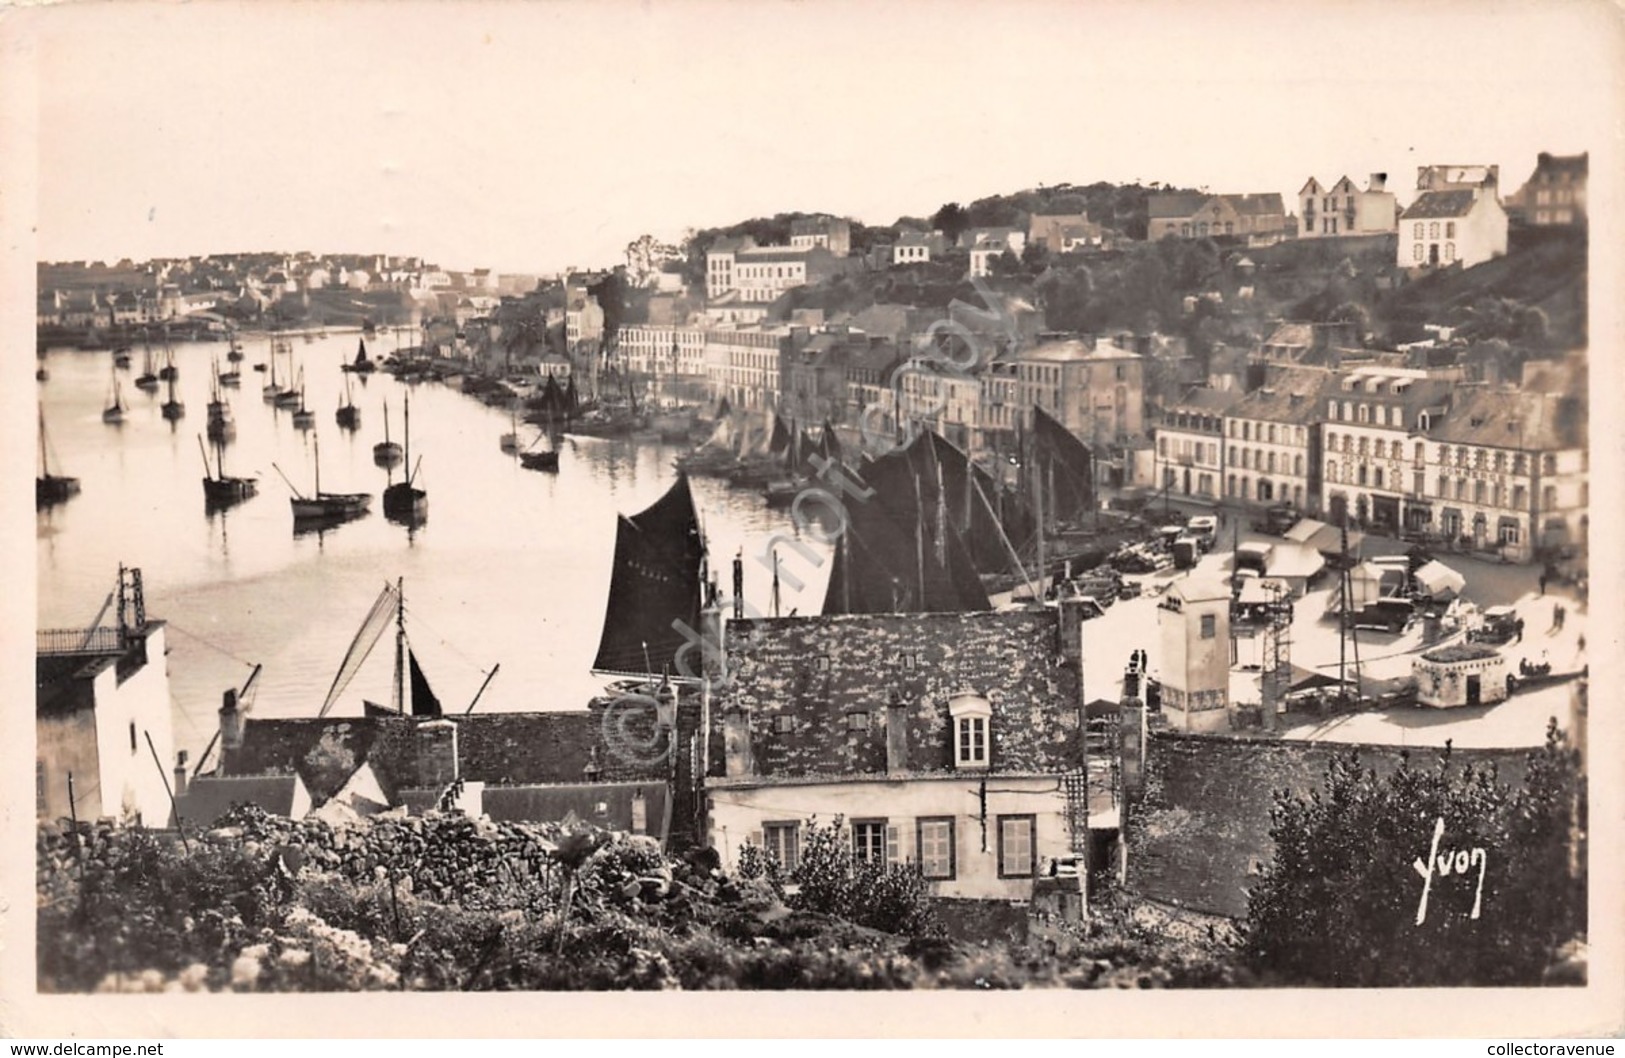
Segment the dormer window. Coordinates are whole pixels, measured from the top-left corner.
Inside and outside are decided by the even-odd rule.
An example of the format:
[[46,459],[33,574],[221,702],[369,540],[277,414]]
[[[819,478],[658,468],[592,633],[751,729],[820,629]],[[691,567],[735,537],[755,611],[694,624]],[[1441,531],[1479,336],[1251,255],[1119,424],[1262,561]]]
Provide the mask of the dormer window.
[[912,653],[903,653],[901,657],[902,666],[905,671],[914,671],[917,663],[916,655]]
[[991,707],[988,699],[972,691],[962,691],[949,700],[949,708],[954,735],[955,765],[959,768],[988,768],[990,761],[990,729]]
[[849,731],[865,731],[869,729],[869,714],[865,712],[854,712],[846,714],[846,726]]

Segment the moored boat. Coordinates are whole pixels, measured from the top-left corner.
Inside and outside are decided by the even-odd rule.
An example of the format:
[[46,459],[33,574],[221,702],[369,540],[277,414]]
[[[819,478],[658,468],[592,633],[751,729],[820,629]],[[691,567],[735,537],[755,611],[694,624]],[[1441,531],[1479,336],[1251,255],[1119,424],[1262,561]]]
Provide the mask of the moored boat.
[[[338,522],[361,516],[368,512],[372,498],[370,493],[330,493],[322,491],[320,481],[319,436],[313,436],[314,451],[315,491],[309,495],[303,494],[283,475],[293,494],[290,498],[290,504],[297,531],[301,523]],[[280,468],[273,464],[281,475]]]
[[109,403],[102,413],[102,422],[110,424],[121,424],[124,420],[126,407],[123,403],[116,371],[113,376]]
[[257,479],[224,475],[223,465],[224,445],[217,445],[217,467],[211,467],[203,440],[198,438],[205,468],[203,483],[206,509],[223,509],[257,495]]
[[412,465],[410,455],[410,403],[408,395],[405,403],[403,432],[405,440],[405,461],[408,471],[403,481],[390,484],[383,493],[383,505],[386,518],[396,522],[411,525],[421,524],[427,517],[427,491],[416,486],[418,467]]
[[49,447],[42,410],[39,414],[40,472],[36,478],[36,510],[63,502],[80,492],[80,480],[75,477],[52,473],[50,468]]
[[387,400],[383,404],[384,432],[384,441],[377,443],[373,446],[373,456],[375,465],[386,468],[390,468],[400,463],[403,457],[401,445],[390,440],[389,433],[389,420],[387,408]]

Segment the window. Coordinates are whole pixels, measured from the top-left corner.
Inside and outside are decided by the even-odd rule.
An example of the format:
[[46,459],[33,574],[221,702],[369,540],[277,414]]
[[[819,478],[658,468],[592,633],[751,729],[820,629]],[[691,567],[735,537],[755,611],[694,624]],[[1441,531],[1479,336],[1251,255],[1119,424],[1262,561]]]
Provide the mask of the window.
[[1384,487],[1384,475],[1381,467],[1373,468],[1373,487],[1380,489]]
[[987,762],[987,717],[962,717],[957,722],[957,750],[956,761],[959,766],[985,766]]
[[1032,877],[1036,872],[1036,856],[1035,839],[1036,815],[1023,815],[1013,816],[1001,815],[997,817],[998,827],[998,873],[1001,878],[1013,878]]
[[1544,486],[1543,493],[1543,507],[1546,511],[1550,511],[1558,507],[1557,492],[1555,486]]
[[1527,505],[1527,491],[1525,486],[1521,485],[1515,485],[1512,491],[1512,507],[1522,509]]
[[853,850],[854,861],[883,865],[896,860],[895,839],[895,828],[889,827],[884,819],[854,820],[852,824]]
[[1514,521],[1502,519],[1498,526],[1498,539],[1501,544],[1516,545],[1519,541],[1519,525]]
[[987,698],[966,690],[951,697],[948,704],[954,730],[956,767],[985,768],[990,764],[990,726],[991,704]]
[[1268,441],[1274,444],[1277,440],[1277,430],[1275,424],[1271,424],[1267,427],[1268,433]]
[[1439,237],[1439,223],[1435,221],[1429,224],[1429,239],[1435,239]]
[[794,871],[799,861],[799,823],[792,822],[773,822],[763,823],[763,842],[766,852],[777,860],[784,873]]
[[922,875],[927,879],[934,880],[954,879],[956,873],[955,852],[955,820],[951,817],[934,817],[917,819],[917,858]]
[[[1413,225],[1413,238],[1420,240],[1424,237],[1424,225],[1419,222]],[[1418,257],[1420,257],[1420,249],[1418,246]]]
[[1455,260],[1455,247],[1453,242],[1446,242],[1444,250],[1444,260],[1448,262]]
[[1200,628],[1200,637],[1204,639],[1216,638],[1216,616],[1212,614],[1201,615]]
[[1449,239],[1455,238],[1456,234],[1456,224],[1452,221],[1447,221],[1445,227],[1445,237]]
[[849,731],[861,731],[868,730],[869,726],[869,714],[866,712],[855,712],[846,714],[846,726]]
[[773,718],[773,732],[780,734],[786,734],[794,731],[795,725],[794,718],[787,715],[778,715]]
[[1357,421],[1361,423],[1367,423],[1370,419],[1369,410],[1369,406],[1365,404],[1358,405],[1357,415],[1358,417]]
[[1293,470],[1294,475],[1301,477],[1304,473],[1304,457],[1300,454],[1294,455]]
[[1338,482],[1338,463],[1334,460],[1329,460],[1327,464],[1326,475],[1328,482],[1334,483]]
[[1425,463],[1425,447],[1423,443],[1417,442],[1414,446],[1414,463],[1419,464]]
[[1419,262],[1424,260],[1424,251],[1422,243],[1413,243],[1413,260]]

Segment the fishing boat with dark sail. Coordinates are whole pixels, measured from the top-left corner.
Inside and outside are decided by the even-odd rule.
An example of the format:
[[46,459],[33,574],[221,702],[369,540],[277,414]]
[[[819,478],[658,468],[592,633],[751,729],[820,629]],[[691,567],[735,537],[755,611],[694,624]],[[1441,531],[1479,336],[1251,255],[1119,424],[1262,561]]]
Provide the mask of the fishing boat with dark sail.
[[236,330],[231,328],[228,333],[229,350],[227,356],[228,362],[234,364],[241,362],[245,357]]
[[[278,342],[271,338],[268,362],[269,379],[267,383],[262,389],[262,395],[266,403],[276,405],[285,399],[288,390],[279,383],[277,373]],[[254,369],[260,370],[266,366],[257,364]]]
[[352,361],[342,365],[341,370],[348,373],[371,374],[376,368],[376,364],[368,356],[364,337],[358,340],[358,349],[356,355]]
[[320,474],[319,436],[313,434],[315,481],[315,492],[307,496],[298,490],[276,464],[272,464],[288,485],[292,494],[289,500],[297,532],[302,524],[315,525],[345,521],[366,514],[369,510],[372,497],[369,493],[329,493],[321,491]]
[[53,473],[50,466],[49,446],[42,409],[39,414],[40,470],[36,480],[36,509],[43,509],[64,502],[81,491],[79,478]]
[[403,457],[401,444],[390,440],[387,400],[383,404],[384,434],[384,440],[373,445],[373,457],[375,465],[385,468],[390,468],[399,464]]
[[199,443],[205,469],[203,481],[206,510],[221,510],[252,497],[257,494],[258,479],[225,475],[223,465],[224,445],[216,443],[216,465],[211,467],[207,450],[201,437]]
[[618,516],[614,558],[602,636],[591,670],[598,675],[651,681],[669,676],[698,676],[699,658],[681,657],[691,640],[682,630],[699,630],[707,560],[702,531],[687,475],[679,473],[677,480],[661,498],[640,513]]
[[407,473],[403,481],[390,484],[383,492],[383,505],[386,518],[395,522],[411,525],[420,525],[427,517],[427,491],[415,485],[422,456],[417,467],[412,464],[410,452],[410,402],[408,394],[405,401],[403,433],[405,440],[405,462]]
[[165,362],[156,375],[160,381],[174,381],[179,379],[178,368],[175,363],[173,350],[169,342],[169,337],[166,329],[164,341],[165,349]]

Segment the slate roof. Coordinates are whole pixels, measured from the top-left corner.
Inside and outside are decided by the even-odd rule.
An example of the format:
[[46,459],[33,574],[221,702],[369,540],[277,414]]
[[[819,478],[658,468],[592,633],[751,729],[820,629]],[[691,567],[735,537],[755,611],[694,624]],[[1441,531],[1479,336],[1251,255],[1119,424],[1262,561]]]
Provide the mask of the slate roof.
[[1297,347],[1308,347],[1313,345],[1313,324],[1292,322],[1279,324],[1264,341],[1265,346],[1278,345]]
[[1404,210],[1400,217],[1400,221],[1436,218],[1451,218],[1464,217],[1470,213],[1477,199],[1476,193],[1472,190],[1427,191]]
[[[752,782],[886,775],[888,703],[896,696],[905,720],[909,775],[942,775],[954,772],[948,698],[967,690],[988,698],[991,708],[992,772],[1047,773],[1074,767],[1079,757],[1077,670],[1059,656],[1057,611],[1039,611],[821,616],[733,622],[728,626],[728,666],[732,681],[712,707],[712,778],[726,775],[722,733],[728,709],[748,708],[755,772]],[[849,728],[848,714],[867,713],[864,729]],[[779,718],[786,718],[791,730],[780,730]]]
[[1148,219],[1171,219],[1192,216],[1204,205],[1211,196],[1198,193],[1186,193],[1184,194],[1162,194],[1149,196],[1147,201]]
[[1445,415],[1433,423],[1428,436],[1440,442],[1545,452],[1587,447],[1588,443],[1588,405],[1584,398],[1509,388],[1463,387],[1456,391],[1453,404]]
[[[362,763],[370,763],[384,792],[393,799],[400,788],[416,785],[413,722],[410,717],[255,718],[246,721],[242,746],[226,753],[221,773],[231,776],[297,774],[305,784],[317,806],[336,794]],[[538,785],[581,782],[589,760],[596,761],[605,780],[661,777],[662,772],[654,765],[639,765],[608,744],[620,721],[603,722],[607,698],[582,711],[477,714],[456,717],[461,774],[465,780],[508,785]],[[627,736],[651,737],[653,719],[648,711],[628,713]]]
[[1227,414],[1233,418],[1299,425],[1309,425],[1317,421],[1321,411],[1320,398],[1326,380],[1321,377],[1295,373],[1281,375],[1269,385],[1248,393],[1228,409]]
[[186,793],[176,799],[176,809],[182,823],[195,827],[208,827],[238,803],[254,804],[273,816],[291,817],[302,783],[298,775],[272,775],[266,776],[200,777],[191,781]]
[[819,247],[794,247],[772,246],[745,249],[738,252],[737,257],[741,263],[770,263],[806,261],[823,248]]
[[1219,196],[1239,214],[1256,216],[1261,215],[1284,214],[1285,210],[1282,196],[1278,193],[1264,193],[1260,194],[1231,194]]
[[1177,400],[1168,405],[1168,411],[1188,411],[1225,412],[1235,405],[1244,396],[1241,392],[1234,390],[1220,390],[1198,385],[1188,390]]

